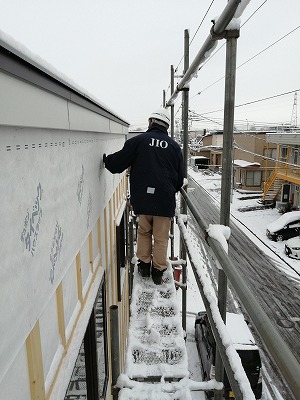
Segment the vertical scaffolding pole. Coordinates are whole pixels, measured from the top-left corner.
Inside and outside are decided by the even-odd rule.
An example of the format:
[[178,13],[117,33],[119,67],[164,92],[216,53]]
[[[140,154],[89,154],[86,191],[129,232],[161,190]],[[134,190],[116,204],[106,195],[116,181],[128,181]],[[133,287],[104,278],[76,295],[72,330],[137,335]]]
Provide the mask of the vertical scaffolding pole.
[[[188,147],[188,126],[189,94],[189,87],[182,88],[183,106],[182,112],[183,130],[183,151],[184,173],[184,177],[187,178],[187,169]],[[184,74],[188,70],[189,66],[189,31],[186,29],[184,32]],[[182,290],[182,327],[186,332],[186,316],[187,298],[187,294],[186,290]],[[181,259],[186,260],[187,256],[186,249],[181,239],[180,256]],[[184,286],[187,280],[186,263],[182,265],[182,282]],[[186,215],[187,211],[187,206],[183,198],[181,198],[181,213]]]
[[235,31],[228,31],[228,37],[226,43],[226,63],[225,86],[224,115],[223,138],[222,176],[221,197],[220,223],[229,227],[230,215],[230,202],[232,163],[234,116],[235,92],[236,68],[236,56],[238,31],[234,30]]
[[[172,218],[171,223],[171,227],[170,231],[171,237],[171,252],[170,257],[172,261],[174,258],[174,218]],[[171,138],[174,139],[174,105],[172,105],[171,108],[171,123],[170,128]],[[171,67],[171,80],[170,84],[171,88],[171,95],[173,94],[174,90],[174,68],[172,64]]]
[[[227,31],[226,50],[226,62],[225,85],[224,114],[223,141],[222,173],[221,192],[220,224],[229,226],[230,218],[230,205],[232,177],[232,163],[234,116],[235,92],[236,70],[237,39],[239,36],[239,30],[231,30]],[[227,283],[227,278],[222,268],[219,266],[218,275],[218,304],[221,316],[226,324]],[[224,377],[224,368],[219,351],[216,351],[216,359],[215,372],[217,381],[223,381]],[[222,393],[216,391],[215,396],[215,400],[219,400],[222,399]]]
[[[174,140],[174,105],[175,104],[171,105],[171,124],[170,128],[171,132],[171,136]],[[171,65],[171,81],[170,85],[171,89],[171,94],[173,94],[174,90],[174,67],[175,66]]]
[[134,264],[132,264],[132,259],[134,255],[134,241],[133,222],[133,218],[130,214],[129,227],[129,272],[128,276],[129,282],[129,301],[130,303],[132,294],[133,286],[133,282],[134,268]]
[[119,333],[118,310],[118,306],[113,304],[110,308],[110,328],[111,350],[111,365],[112,381],[111,379],[112,387],[112,394],[113,400],[118,400],[118,391],[115,387],[118,378],[120,374],[120,366],[119,343]]

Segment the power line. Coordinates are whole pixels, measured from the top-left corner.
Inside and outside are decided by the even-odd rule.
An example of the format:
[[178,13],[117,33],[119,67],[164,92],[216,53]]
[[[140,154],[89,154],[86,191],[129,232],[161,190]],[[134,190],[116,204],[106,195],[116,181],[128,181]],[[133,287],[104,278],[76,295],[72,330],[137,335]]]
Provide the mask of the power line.
[[[259,52],[249,59],[238,66],[237,69],[238,69],[246,64],[264,52],[269,49],[276,44],[288,36],[295,31],[300,28],[300,25],[295,28],[280,38],[264,49]],[[211,84],[201,91],[196,94],[191,98],[193,98],[202,93],[220,81],[224,79],[225,76],[223,76]],[[220,50],[224,45],[224,43],[206,62],[205,64],[203,64],[201,68]]]
[[[189,113],[191,113],[191,120],[197,122],[203,121],[204,119],[208,121],[217,125],[223,125],[223,117],[215,117],[214,119],[210,119],[201,114],[196,112],[193,110],[189,110]],[[250,123],[256,126],[266,126],[270,127],[274,126],[277,130],[278,125],[282,125],[283,123],[266,122],[249,120],[241,120],[235,119],[234,121],[234,125],[241,124]],[[252,135],[254,137],[261,140],[265,140],[261,138],[258,138],[257,137],[256,135]],[[242,132],[246,135],[252,136],[247,132]],[[257,133],[258,133],[262,132],[258,130]],[[178,114],[179,110],[179,108],[177,112]]]
[[[239,68],[252,60],[256,57],[264,52],[285,38],[298,29],[300,26],[298,26],[280,38],[264,49],[243,63],[236,68]],[[239,105],[235,106],[236,107],[240,107],[258,102],[267,100],[288,94],[292,93],[291,92],[287,92],[285,93],[257,100]],[[254,15],[267,1],[268,0],[265,0],[250,16],[244,23],[242,26],[244,26]],[[224,75],[223,77],[219,79],[191,98],[193,98],[217,83],[222,80],[224,79]],[[216,112],[223,111],[223,109],[219,109],[221,110],[210,111],[212,112],[202,113],[202,118],[204,114],[208,114]],[[222,45],[206,62],[204,65],[223,47]],[[204,17],[199,26],[192,40],[194,39],[205,17]],[[212,2],[210,6],[205,15],[206,16],[213,2]],[[218,124],[220,123],[216,122],[214,122]],[[202,65],[201,69],[204,66]],[[189,43],[191,44],[192,41]]]
[[[189,44],[189,46],[190,46],[199,30],[211,7],[214,2],[214,0],[212,0],[212,1],[204,16],[195,33]],[[204,66],[221,50],[225,44],[224,42],[208,59],[199,69],[200,70]],[[256,12],[269,0],[265,0],[249,17],[241,26],[242,28],[256,13]],[[215,82],[192,97],[192,98],[196,96],[215,84],[221,80],[224,79],[224,75],[223,77],[219,79]],[[183,59],[185,57],[184,56],[183,55],[177,66],[175,69],[176,72]],[[169,84],[166,92],[168,92],[170,88],[170,84]]]
[[[200,69],[204,66],[225,46],[225,43],[223,43],[219,48],[219,49],[214,52],[207,60],[199,69]],[[268,0],[265,0],[249,17],[241,26],[240,28],[242,28],[256,13]],[[216,82],[214,84],[218,82],[218,81],[223,79],[225,77],[223,77]],[[212,86],[211,84],[209,87]],[[204,90],[206,90],[205,88]]]
[[300,169],[300,165],[291,163],[284,161],[280,161],[280,160],[269,157],[259,154],[252,152],[241,147],[235,144],[234,143],[234,148],[247,153],[264,159],[264,160],[268,160],[279,163],[284,165],[289,166],[295,169]]
[[268,0],[266,0],[250,15],[249,18],[240,26],[243,27],[256,13]]
[[[197,29],[193,37],[190,41],[189,46],[190,46],[198,32],[208,13],[211,7],[214,2],[214,0],[212,0],[212,1],[204,16]],[[176,68],[175,69],[176,72],[178,68],[182,61],[184,57],[184,55],[183,55]]]
[[[279,97],[296,92],[300,90],[300,89],[295,89],[297,90],[294,90],[280,94],[275,95],[264,98],[258,100],[252,101],[238,105],[235,105],[235,108],[241,107],[247,105],[257,103],[263,101],[268,100]],[[207,114],[209,114],[217,112],[224,111],[224,109],[220,109],[212,111],[203,113],[202,114],[202,115]]]
[[192,39],[191,40],[189,45],[191,45],[191,44],[193,41],[199,30],[207,15],[211,7],[214,2],[214,0],[212,0],[212,1],[204,16],[197,29]]
[[[214,0],[212,0],[212,1],[207,10],[195,33],[189,44],[189,46],[190,46],[198,32],[208,13],[211,7],[214,2]],[[256,13],[268,0],[265,0],[249,17],[241,26],[242,28]],[[199,69],[199,70],[211,60],[222,48],[225,44],[224,42],[212,55],[208,59]],[[223,77],[219,79],[215,82],[197,94],[197,95],[208,89],[208,88],[212,86],[218,82],[224,79],[224,75]],[[177,66],[175,69],[176,72],[183,59],[185,57],[184,56],[183,55]],[[169,83],[166,93],[170,89],[170,85]]]
[[[195,38],[206,17],[215,0],[212,0],[211,3],[208,8],[197,29],[194,35],[190,41],[189,45],[189,47]],[[181,64],[184,57],[184,55],[183,55],[179,62],[177,66],[174,70],[175,72],[178,71],[179,65]],[[169,84],[167,88],[166,92],[167,94],[169,90],[171,85]]]
[[298,26],[276,41],[274,42],[270,45],[252,57],[237,67],[239,68],[247,63],[253,59],[267,50],[282,40],[295,31],[300,28],[300,25]]

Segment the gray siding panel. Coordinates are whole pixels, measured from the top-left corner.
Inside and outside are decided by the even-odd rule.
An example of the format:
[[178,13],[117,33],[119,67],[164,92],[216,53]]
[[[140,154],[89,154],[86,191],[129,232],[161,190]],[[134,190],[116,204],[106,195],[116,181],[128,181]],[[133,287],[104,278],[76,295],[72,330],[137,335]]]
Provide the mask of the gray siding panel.
[[[56,96],[71,102],[100,115],[126,127],[130,126],[127,122],[102,105],[94,101],[83,94],[78,92],[66,83],[61,81],[52,74],[47,74],[42,68],[40,69],[35,65],[31,64],[27,61],[22,59],[5,48],[0,44],[0,72],[8,74],[11,76],[28,83],[30,85],[35,86]],[[2,92],[2,85],[1,87],[0,86]]]

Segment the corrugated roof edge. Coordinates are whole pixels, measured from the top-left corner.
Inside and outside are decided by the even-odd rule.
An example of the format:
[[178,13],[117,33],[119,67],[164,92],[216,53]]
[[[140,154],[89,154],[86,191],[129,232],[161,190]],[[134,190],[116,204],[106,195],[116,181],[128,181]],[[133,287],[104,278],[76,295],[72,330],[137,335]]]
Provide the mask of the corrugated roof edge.
[[91,94],[84,89],[78,85],[65,75],[59,71],[49,63],[40,57],[31,52],[26,46],[17,41],[12,37],[4,32],[0,28],[0,47],[15,55],[19,59],[24,61],[53,79],[60,84],[68,88],[89,102],[106,112],[113,116],[121,123],[126,126],[130,126],[130,123],[120,116],[99,100]]

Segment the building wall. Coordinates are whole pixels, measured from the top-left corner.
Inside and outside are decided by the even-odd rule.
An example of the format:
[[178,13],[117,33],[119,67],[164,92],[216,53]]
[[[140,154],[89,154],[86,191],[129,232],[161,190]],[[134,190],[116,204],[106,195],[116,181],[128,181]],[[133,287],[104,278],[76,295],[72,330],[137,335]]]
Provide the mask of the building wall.
[[203,146],[222,146],[223,144],[223,134],[221,133],[215,133],[211,132],[213,133],[208,134],[203,137]]
[[[109,315],[109,305],[121,304],[120,329],[127,331],[128,312],[127,279],[122,280],[124,296],[118,300],[116,262],[116,220],[126,205],[127,181],[125,174],[111,175],[101,163],[103,153],[110,153],[123,146],[128,127],[107,111],[99,113],[48,90],[0,69],[0,164],[1,200],[0,215],[2,226],[0,233],[1,280],[0,303],[0,397],[12,400],[62,399],[70,378],[87,326],[101,282],[105,279],[108,329],[110,336]],[[110,385],[105,396],[110,397]]]

